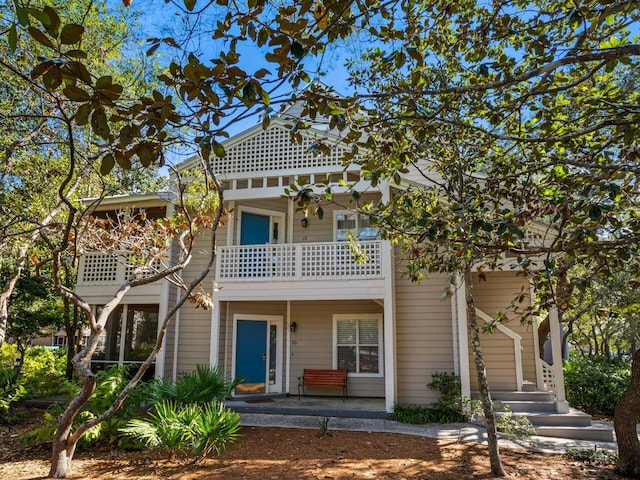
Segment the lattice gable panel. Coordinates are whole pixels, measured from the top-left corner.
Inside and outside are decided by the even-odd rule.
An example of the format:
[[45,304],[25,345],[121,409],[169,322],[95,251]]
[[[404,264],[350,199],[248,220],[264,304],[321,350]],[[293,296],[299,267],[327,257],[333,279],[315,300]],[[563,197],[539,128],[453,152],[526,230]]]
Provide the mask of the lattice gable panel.
[[335,147],[329,155],[322,154],[314,146],[315,140],[304,136],[301,144],[291,141],[289,130],[278,126],[274,126],[269,129],[228,148],[224,158],[217,158],[212,160],[212,169],[219,174],[230,174],[303,169],[318,167],[333,167],[342,165],[342,157],[348,150],[343,147]]

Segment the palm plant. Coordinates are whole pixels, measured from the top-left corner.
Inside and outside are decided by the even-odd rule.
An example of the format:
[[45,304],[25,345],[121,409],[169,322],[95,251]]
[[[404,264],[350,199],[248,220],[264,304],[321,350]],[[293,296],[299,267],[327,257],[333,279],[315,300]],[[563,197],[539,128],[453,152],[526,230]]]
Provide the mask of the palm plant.
[[219,402],[210,402],[202,405],[194,403],[182,404],[175,401],[163,401],[155,406],[155,410],[148,415],[147,419],[133,419],[120,431],[125,435],[133,437],[149,448],[154,449],[166,448],[174,452],[180,452],[191,457],[196,462],[201,460],[211,453],[219,453],[239,438],[240,420],[239,414],[231,411]]
[[206,365],[197,365],[196,370],[191,372],[187,372],[180,377],[176,383],[165,379],[156,380],[151,386],[149,395],[151,403],[155,404],[165,400],[173,400],[179,403],[192,403],[203,404],[214,401],[220,402],[230,397],[231,393],[242,380],[237,378],[230,382],[227,382],[224,373],[214,367]]

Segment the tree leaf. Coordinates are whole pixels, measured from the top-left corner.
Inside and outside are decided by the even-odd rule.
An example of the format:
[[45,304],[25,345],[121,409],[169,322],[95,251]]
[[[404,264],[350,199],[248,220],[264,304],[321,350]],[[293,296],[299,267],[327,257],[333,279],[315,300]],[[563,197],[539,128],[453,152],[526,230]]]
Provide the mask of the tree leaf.
[[85,103],[79,107],[74,117],[76,124],[81,126],[86,125],[89,121],[89,117],[92,111],[92,107],[90,103]]
[[213,141],[215,142],[212,142],[212,147],[213,151],[217,157],[222,158],[226,156],[226,151],[224,147],[221,143],[217,142]]
[[132,166],[132,164],[131,160],[129,156],[122,154],[124,155],[118,155],[116,158],[117,163],[124,169],[127,170],[131,170]]
[[55,47],[52,42],[46,34],[40,30],[32,26],[28,26],[28,31],[32,38],[42,45],[54,49]]
[[291,43],[290,49],[291,53],[295,58],[300,59],[304,56],[305,52],[304,48],[299,42],[295,41]]
[[17,31],[16,24],[13,24],[10,28],[8,34],[8,40],[9,48],[12,53],[16,51],[18,38],[17,35]]
[[79,43],[82,39],[83,34],[85,30],[82,25],[74,24],[65,24],[60,33],[60,43],[69,45]]
[[105,155],[102,159],[100,170],[100,173],[104,176],[108,175],[111,172],[115,165],[115,160],[112,154],[108,153],[110,154]]
[[103,89],[107,88],[111,86],[113,80],[111,76],[103,76],[99,78],[98,78],[95,83],[95,88],[98,89]]
[[65,54],[66,56],[79,59],[85,59],[88,57],[86,52],[82,50],[76,49],[71,49],[73,50],[68,50]]
[[43,13],[49,17],[49,23],[42,23],[47,33],[54,38],[58,37],[60,22],[60,18],[55,10],[51,7],[47,5],[43,9]]
[[16,17],[19,24],[23,27],[27,27],[29,23],[28,12],[26,8],[19,5],[17,0],[14,0],[15,9],[16,13]]
[[91,125],[93,130],[96,135],[105,140],[107,140],[110,134],[110,130],[105,110],[102,106],[98,106],[94,111],[91,117]]
[[589,210],[589,215],[590,219],[596,222],[600,221],[602,218],[602,211],[597,205],[593,205]]
[[91,95],[87,92],[79,87],[73,86],[68,86],[63,89],[63,92],[70,100],[78,102],[85,102],[91,99]]
[[39,21],[44,25],[51,25],[51,20],[49,16],[43,11],[39,10],[35,8],[27,8],[27,10],[28,14],[32,16],[34,18]]
[[84,64],[78,61],[69,62],[68,67],[71,73],[88,85],[92,85],[92,78],[89,72]]
[[184,4],[186,9],[189,11],[193,11],[194,7],[195,8],[197,1],[198,0],[184,0]]

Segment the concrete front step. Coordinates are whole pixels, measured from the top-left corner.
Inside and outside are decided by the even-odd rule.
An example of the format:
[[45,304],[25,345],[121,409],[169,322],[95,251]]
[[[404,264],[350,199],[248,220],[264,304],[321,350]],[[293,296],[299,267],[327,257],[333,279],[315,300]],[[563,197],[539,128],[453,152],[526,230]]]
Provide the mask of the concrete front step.
[[612,442],[614,438],[613,430],[610,426],[592,422],[590,415],[571,408],[569,412],[564,414],[557,413],[553,393],[537,391],[494,391],[491,395],[496,404],[497,416],[501,415],[500,411],[500,405],[504,405],[512,412],[527,417],[536,428],[539,436],[544,436],[594,441]]
[[554,394],[549,392],[541,391],[491,391],[491,396],[492,400],[501,402],[518,401],[554,402],[555,398]]
[[[587,414],[571,408],[569,413],[562,414],[558,413],[538,412],[524,412],[518,414],[525,416],[535,426],[571,426],[573,427],[588,426],[592,425],[591,416]],[[497,416],[503,415],[503,412],[496,412]]]
[[555,402],[551,401],[529,401],[512,400],[508,401],[495,401],[497,411],[500,411],[500,405],[505,405],[511,411],[515,413],[539,413],[543,412],[550,413],[554,413],[557,411]]
[[595,423],[588,426],[542,426],[536,427],[538,432],[537,435],[551,437],[608,442],[614,442],[614,436],[612,428],[606,425]]

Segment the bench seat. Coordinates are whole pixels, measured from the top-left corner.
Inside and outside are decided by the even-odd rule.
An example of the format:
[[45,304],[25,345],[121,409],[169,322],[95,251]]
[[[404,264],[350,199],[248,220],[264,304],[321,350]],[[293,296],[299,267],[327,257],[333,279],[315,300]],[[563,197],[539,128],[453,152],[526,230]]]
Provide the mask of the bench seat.
[[305,391],[305,386],[342,387],[344,398],[348,398],[347,381],[347,370],[341,369],[304,369],[303,376],[298,378],[298,397],[299,399],[302,391],[302,396],[306,396]]

